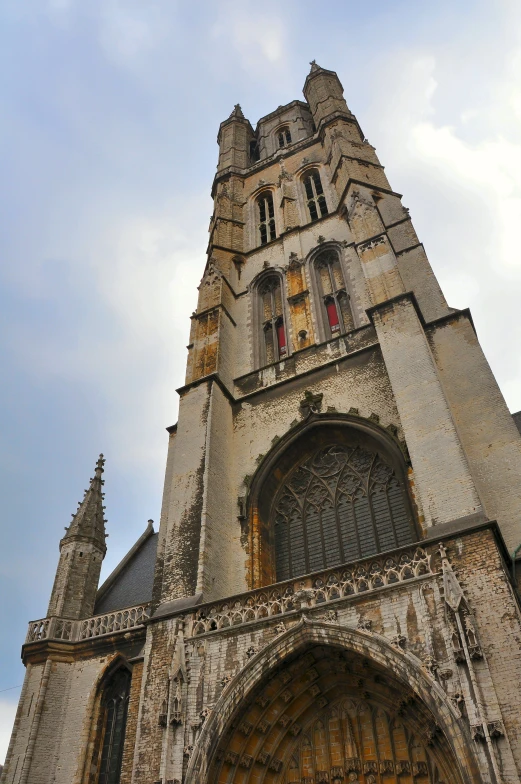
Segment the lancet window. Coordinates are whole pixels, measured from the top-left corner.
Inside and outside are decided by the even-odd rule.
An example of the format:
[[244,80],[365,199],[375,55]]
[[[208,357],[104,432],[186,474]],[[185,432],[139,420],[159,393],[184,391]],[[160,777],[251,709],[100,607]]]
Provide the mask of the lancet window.
[[102,711],[102,719],[101,724],[102,734],[97,784],[119,784],[120,780],[121,770],[129,697],[131,676],[129,670],[121,669],[114,674],[104,690],[101,703]]
[[291,144],[292,140],[291,133],[288,127],[285,127],[278,130],[277,139],[279,148],[283,148]]
[[332,444],[319,449],[296,467],[280,489],[275,499],[273,509],[275,548],[276,580],[280,581],[334,566],[408,544],[416,538],[405,488],[393,469],[379,454],[357,446],[351,447],[341,444]]
[[281,280],[278,275],[272,275],[264,279],[258,289],[260,318],[261,346],[260,356],[261,364],[268,364],[284,359],[288,354],[287,335],[284,314]]
[[306,194],[308,210],[311,222],[328,214],[328,210],[319,172],[315,169],[305,174],[303,182]]
[[259,237],[261,246],[276,238],[276,233],[273,197],[271,192],[268,191],[263,193],[257,198],[258,228]]
[[338,253],[333,250],[325,250],[315,261],[316,276],[323,314],[323,320],[327,337],[332,337],[349,331],[354,328],[354,324],[348,295]]

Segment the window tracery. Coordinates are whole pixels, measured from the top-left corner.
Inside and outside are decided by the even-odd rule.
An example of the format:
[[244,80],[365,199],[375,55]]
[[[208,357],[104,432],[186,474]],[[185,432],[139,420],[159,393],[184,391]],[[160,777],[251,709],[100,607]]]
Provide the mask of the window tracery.
[[119,784],[120,779],[130,688],[131,674],[127,669],[119,669],[112,677],[105,687],[101,700],[102,714],[101,728],[102,734],[97,784]]
[[279,275],[271,275],[264,279],[258,289],[258,294],[260,301],[260,314],[262,338],[261,354],[260,358],[262,364],[268,364],[279,361],[288,356],[288,350],[281,282]]
[[333,337],[354,329],[354,323],[350,305],[350,299],[347,291],[338,253],[333,250],[325,250],[315,260],[316,277],[323,311],[323,317],[328,333],[327,337]]
[[263,245],[277,238],[276,233],[273,197],[271,192],[266,191],[257,198],[257,207],[258,229],[260,244]]
[[416,538],[405,490],[392,468],[376,453],[358,446],[352,447],[336,444],[320,448],[293,470],[275,498],[273,515],[275,538],[276,580],[280,581],[316,571],[411,543]]
[[315,169],[305,174],[303,181],[307,200],[307,206],[311,222],[315,220],[328,214],[327,204],[318,170]]

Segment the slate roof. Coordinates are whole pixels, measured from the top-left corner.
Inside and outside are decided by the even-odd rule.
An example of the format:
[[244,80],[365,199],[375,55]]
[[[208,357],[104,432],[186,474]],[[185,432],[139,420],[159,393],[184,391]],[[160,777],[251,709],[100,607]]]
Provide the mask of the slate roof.
[[154,531],[150,521],[146,530],[116,568],[99,589],[93,614],[101,614],[141,604],[151,602],[158,536]]

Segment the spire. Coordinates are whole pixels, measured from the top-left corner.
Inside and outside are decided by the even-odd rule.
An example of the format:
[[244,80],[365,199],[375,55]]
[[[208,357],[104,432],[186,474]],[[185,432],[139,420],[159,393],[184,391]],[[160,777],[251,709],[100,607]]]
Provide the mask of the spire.
[[310,63],[311,66],[310,73],[314,73],[314,72],[319,70],[323,70],[316,62],[315,60],[312,60]]
[[234,117],[243,118],[244,118],[244,115],[241,108],[240,104],[236,104],[231,114],[230,113],[230,118]]
[[79,503],[76,513],[72,515],[72,521],[66,529],[66,533],[62,540],[62,543],[76,538],[93,542],[106,551],[105,537],[105,531],[104,504],[103,506],[104,495],[102,488],[104,484],[102,477],[104,470],[105,458],[101,453],[96,464],[94,475],[91,479],[89,488],[85,492],[83,500]]

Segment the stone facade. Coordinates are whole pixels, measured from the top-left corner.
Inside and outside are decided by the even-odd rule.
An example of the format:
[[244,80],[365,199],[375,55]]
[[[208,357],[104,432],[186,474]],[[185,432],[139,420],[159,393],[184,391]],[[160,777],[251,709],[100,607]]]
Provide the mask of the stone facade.
[[512,552],[521,540],[521,437],[481,350],[470,314],[448,307],[408,215],[344,99],[337,74],[313,64],[304,86],[305,102],[294,101],[261,119],[254,130],[237,105],[218,131],[219,154],[207,261],[192,322],[185,384],[180,390],[179,421],[171,428],[159,536],[149,528],[96,596],[99,570],[105,552],[101,488],[102,462],[63,542],[48,617],[31,623],[22,654],[28,669],[1,783],[10,784],[232,784],[449,784],[513,784],[520,781],[521,618]]

